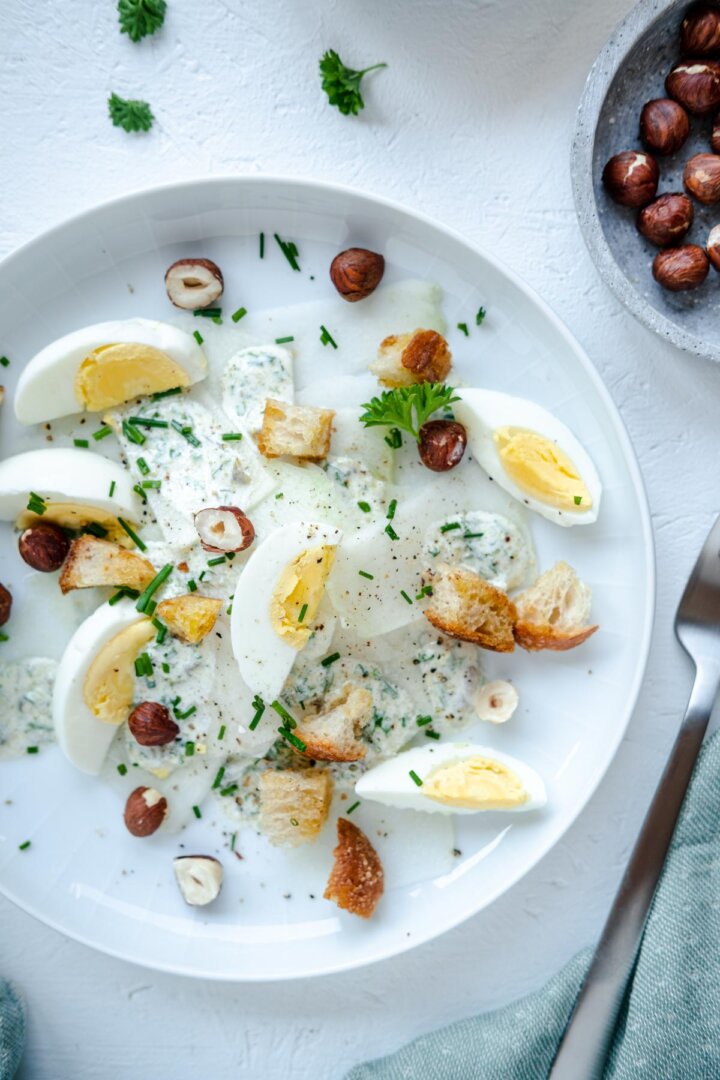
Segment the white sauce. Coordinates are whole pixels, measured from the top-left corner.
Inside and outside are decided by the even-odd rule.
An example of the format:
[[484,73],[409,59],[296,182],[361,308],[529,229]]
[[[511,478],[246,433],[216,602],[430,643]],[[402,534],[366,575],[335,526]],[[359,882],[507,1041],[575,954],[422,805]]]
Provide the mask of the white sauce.
[[289,404],[293,402],[294,394],[292,364],[292,356],[288,350],[276,345],[266,345],[242,349],[233,355],[227,363],[222,376],[222,407],[228,418],[241,430],[256,433],[261,429],[266,399],[272,398]]
[[6,662],[0,665],[0,760],[25,755],[30,747],[37,747],[52,741],[54,737],[52,718],[52,694],[57,664],[54,660],[42,658],[29,659]]
[[495,586],[506,591],[524,585],[534,571],[535,561],[531,540],[526,530],[510,519],[502,515],[483,511],[473,511],[466,513],[453,515],[430,526],[425,535],[424,550],[429,567],[441,563],[463,566],[475,572]]

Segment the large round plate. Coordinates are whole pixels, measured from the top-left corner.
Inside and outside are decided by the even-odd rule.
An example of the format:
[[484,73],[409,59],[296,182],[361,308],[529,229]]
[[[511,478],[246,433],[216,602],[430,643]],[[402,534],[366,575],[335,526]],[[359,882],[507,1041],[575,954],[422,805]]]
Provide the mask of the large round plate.
[[[213,909],[191,911],[182,904],[169,871],[178,837],[138,841],[124,831],[116,793],[70,768],[56,749],[0,765],[0,889],[21,907],[70,936],[111,954],[154,968],[218,979],[259,980],[303,977],[360,966],[390,956],[435,937],[502,896],[555,844],[585,805],[615,753],[633,709],[646,662],[653,613],[654,569],[651,531],[643,485],[628,438],[608,394],[583,351],[544,303],[506,269],[451,230],[381,199],[326,185],[278,179],[232,178],[189,182],[129,195],[72,219],[24,247],[0,265],[0,351],[13,360],[4,373],[9,399],[24,358],[57,336],[85,323],[140,314],[161,318],[167,311],[162,272],[178,256],[193,252],[214,258],[225,270],[227,303],[254,309],[309,299],[326,299],[329,313],[338,301],[326,276],[331,255],[353,243],[385,252],[389,278],[420,277],[442,285],[448,325],[470,320],[481,302],[490,314],[464,347],[479,384],[532,397],[568,421],[595,459],[604,484],[603,510],[595,527],[566,529],[532,519],[541,564],[563,557],[575,565],[594,588],[594,612],[603,629],[575,653],[489,657],[492,675],[512,675],[520,689],[521,706],[511,724],[481,731],[483,740],[527,760],[543,774],[550,790],[547,811],[516,818],[493,814],[460,818],[452,869],[390,890],[369,923],[344,915],[310,891],[294,856],[259,854],[242,862],[226,857],[226,886]],[[9,529],[4,529],[3,572],[17,592],[17,620],[32,620],[35,652],[59,655],[63,642],[51,612],[22,611],[31,576],[21,573]],[[292,273],[274,244],[261,263],[257,256],[259,231],[292,238],[301,250],[303,273]],[[21,450],[32,438],[14,424],[6,400],[1,453]],[[206,822],[195,822],[180,839],[186,850],[207,848]],[[9,659],[24,634],[15,634],[1,648]],[[349,344],[341,342],[335,359],[341,371]],[[30,838],[32,848],[19,852],[18,843]]]

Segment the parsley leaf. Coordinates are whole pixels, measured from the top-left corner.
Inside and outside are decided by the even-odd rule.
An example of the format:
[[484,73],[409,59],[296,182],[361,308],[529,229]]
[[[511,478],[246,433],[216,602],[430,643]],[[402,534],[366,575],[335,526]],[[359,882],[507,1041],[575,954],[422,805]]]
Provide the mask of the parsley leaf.
[[118,0],[118,14],[121,33],[126,33],[133,42],[137,43],[144,37],[152,34],[163,25],[166,11],[166,0]]
[[419,430],[433,413],[460,399],[453,388],[441,383],[423,382],[382,392],[380,397],[375,397],[361,407],[366,411],[360,416],[360,420],[366,427],[375,426],[390,426],[407,432],[420,442]]
[[330,104],[336,106],[343,115],[357,115],[359,111],[364,108],[364,101],[360,92],[360,84],[363,77],[369,72],[376,69],[386,67],[387,63],[379,63],[360,71],[354,70],[345,66],[336,51],[328,49],[319,63],[320,73],[322,77],[322,88],[327,94]]
[[122,128],[127,132],[147,131],[151,128],[154,118],[148,103],[140,100],[126,100],[113,93],[108,100],[109,113],[113,124]]

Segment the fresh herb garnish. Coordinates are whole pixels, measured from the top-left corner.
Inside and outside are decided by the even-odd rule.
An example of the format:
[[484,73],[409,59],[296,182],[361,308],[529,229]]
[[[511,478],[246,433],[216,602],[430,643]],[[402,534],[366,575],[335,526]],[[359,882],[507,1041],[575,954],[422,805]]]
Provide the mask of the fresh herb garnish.
[[428,715],[419,715],[416,719],[417,726],[421,727],[431,723],[432,721],[432,716]]
[[575,505],[580,505],[582,502],[582,496],[574,496],[574,501]]
[[393,519],[396,511],[397,505],[397,499],[393,499],[390,503],[387,510],[386,517],[389,521]]
[[75,447],[82,448],[89,448],[89,440],[80,438],[74,438],[73,443]]
[[35,754],[39,753],[39,747],[37,746],[28,746],[25,751],[29,754]]
[[226,724],[222,724],[218,732],[218,740],[220,741],[224,739],[226,732]]
[[325,346],[329,344],[335,349],[337,349],[337,344],[325,326],[321,324],[320,328],[321,332],[320,340],[322,345]]
[[424,585],[416,595],[415,600],[420,600],[427,596],[433,596],[433,588],[429,585]]
[[188,718],[192,715],[197,711],[197,706],[194,705],[182,712],[177,709],[177,707],[174,708],[174,713],[177,719],[183,720]]
[[405,600],[408,604],[412,604],[413,602],[411,598],[407,593],[405,590],[401,590],[401,595]]
[[138,484],[133,485],[133,489],[136,493],[142,500],[143,504],[147,504],[147,497],[142,487]]
[[127,766],[123,763],[119,763],[117,766],[117,772],[122,776],[127,775]]
[[374,580],[374,575],[365,571],[361,570],[357,572],[360,574],[358,575],[370,580]]
[[44,499],[36,493],[31,491],[28,498],[27,509],[31,512],[41,516],[46,512],[47,507]]
[[282,240],[276,232],[274,236],[277,243],[293,270],[300,271],[300,267],[297,261],[299,252],[294,242]]
[[118,517],[118,522],[123,529],[141,551],[146,551],[146,545],[127,522],[123,518]]
[[132,442],[137,445],[143,445],[147,438],[135,427],[129,422],[123,419],[122,424],[122,430],[126,437]]
[[204,341],[203,337],[197,329],[193,330],[193,335],[198,345],[203,345]]
[[308,609],[308,604],[304,603],[301,608],[298,617],[298,623],[300,624],[303,622]]
[[245,307],[241,307],[232,314],[231,318],[234,323],[236,323],[242,319],[247,313],[247,309]]
[[210,567],[222,564],[226,561],[226,555],[216,557],[207,560],[207,565]]
[[265,236],[263,231],[259,235],[259,257],[264,259],[265,243]]
[[398,535],[391,524],[389,522],[385,528],[385,532],[391,540],[395,541],[399,539]]
[[450,522],[452,523],[447,523],[440,527],[440,532],[444,533],[461,528],[461,523],[457,522]]
[[144,457],[140,456],[137,460],[137,465],[138,469],[143,476],[147,476],[150,472],[150,468],[147,463]]
[[469,337],[469,329],[467,323],[463,322],[457,322],[457,329],[461,331],[466,337]]
[[197,591],[198,586],[194,579],[188,579],[187,584],[187,588],[189,592],[193,592]]
[[212,785],[212,789],[217,789],[220,785],[225,772],[225,767],[221,766],[218,770]]
[[425,736],[432,739],[437,740],[441,739],[441,734],[438,732],[429,729],[425,731]]
[[10,365],[10,361],[7,357],[3,355],[4,356],[0,356],[0,364],[1,366],[6,368]]
[[145,613],[147,609],[148,603],[155,592],[166,580],[173,570],[173,563],[168,563],[163,566],[141,594],[136,604],[136,608],[140,613]]
[[183,387],[175,387],[164,391],[157,392],[152,394],[152,400],[154,401],[162,399],[170,396],[174,396],[183,393]]
[[151,489],[160,490],[161,486],[161,481],[156,479],[149,480],[145,480],[141,482],[141,487],[144,489]]
[[463,539],[467,540],[469,539],[482,538],[485,534],[482,532],[475,532],[477,533],[469,532],[463,532]]
[[360,801],[359,800],[355,802],[347,809],[346,814],[350,814],[360,805]]
[[440,409],[446,408],[453,402],[459,400],[453,388],[444,384],[423,382],[382,392],[380,397],[375,397],[361,407],[366,411],[360,416],[360,420],[366,427],[375,426],[390,426],[408,433],[419,442],[421,428],[431,415]]
[[409,770],[409,776],[418,787],[423,785],[423,781],[421,779],[414,770]]
[[222,307],[208,307],[194,310],[192,314],[196,317],[205,317],[213,319],[221,317],[222,311]]
[[201,444],[194,434],[190,425],[184,425],[179,421],[173,420],[170,425],[189,442],[192,446],[199,447]]
[[285,726],[289,729],[294,729],[297,725],[295,720],[292,716],[276,698],[270,706],[280,717],[285,722]]
[[109,598],[108,603],[112,607],[124,598],[135,599],[139,596],[139,591],[126,586],[122,586],[114,595]]
[[483,322],[485,318],[487,313],[485,308],[481,306],[478,310],[475,321],[477,326],[480,326]]
[[123,99],[113,92],[108,100],[109,115],[114,126],[122,127],[128,133],[144,131],[149,131],[154,121],[154,116],[148,103],[141,100],[135,100]]
[[241,441],[243,437],[242,433],[223,433],[221,437],[223,441]]
[[158,419],[150,417],[130,416],[129,421],[132,425],[159,428],[168,428],[168,421]]
[[392,428],[387,436],[385,436],[384,440],[391,449],[398,449],[402,447],[402,434],[398,428]]
[[195,742],[191,740],[185,743],[185,756],[194,756],[195,750]]
[[134,43],[139,42],[143,37],[154,34],[163,24],[166,11],[166,0],[119,0],[118,5],[119,24],[121,33],[126,33]]
[[23,851],[28,849],[31,845],[31,841],[27,840],[19,845],[19,850]]
[[116,481],[112,479],[109,489],[109,497],[111,498],[113,497],[116,486]]
[[108,534],[108,530],[96,522],[91,522],[81,528],[84,534],[89,534],[101,538],[105,538]]
[[265,710],[265,704],[258,694],[256,694],[253,700],[253,706],[255,710],[255,713],[252,720],[249,725],[249,730],[255,730]]
[[110,426],[104,425],[93,433],[92,437],[95,441],[99,441],[111,434],[112,430]]
[[281,736],[302,753],[306,750],[306,744],[291,731],[281,726],[278,731]]
[[295,341],[294,336],[285,336],[275,339],[275,344],[280,345]]
[[357,504],[360,510],[365,513],[369,513],[371,510],[371,506],[368,502],[364,501],[359,501]]
[[327,95],[330,104],[336,106],[343,115],[357,115],[364,107],[364,101],[360,89],[360,84],[364,76],[371,71],[388,66],[383,61],[361,70],[351,69],[344,64],[335,50],[327,50],[319,63],[319,67],[322,80],[322,88]]
[[326,668],[329,667],[338,660],[339,660],[341,655],[338,651],[324,658],[321,662],[321,665]]
[[193,805],[192,808],[194,814],[197,819],[200,819],[202,816],[199,806]]

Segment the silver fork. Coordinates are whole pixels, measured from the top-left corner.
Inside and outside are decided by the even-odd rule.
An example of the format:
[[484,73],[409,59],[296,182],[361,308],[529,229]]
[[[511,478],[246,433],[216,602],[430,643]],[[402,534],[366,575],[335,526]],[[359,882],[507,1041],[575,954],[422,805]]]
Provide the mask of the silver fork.
[[610,1043],[639,947],[649,910],[720,685],[720,517],[709,534],[687,584],[675,618],[675,634],[694,663],[696,675],[686,712],[603,930],[602,935],[550,1073],[549,1080],[597,1080],[601,1077]]

